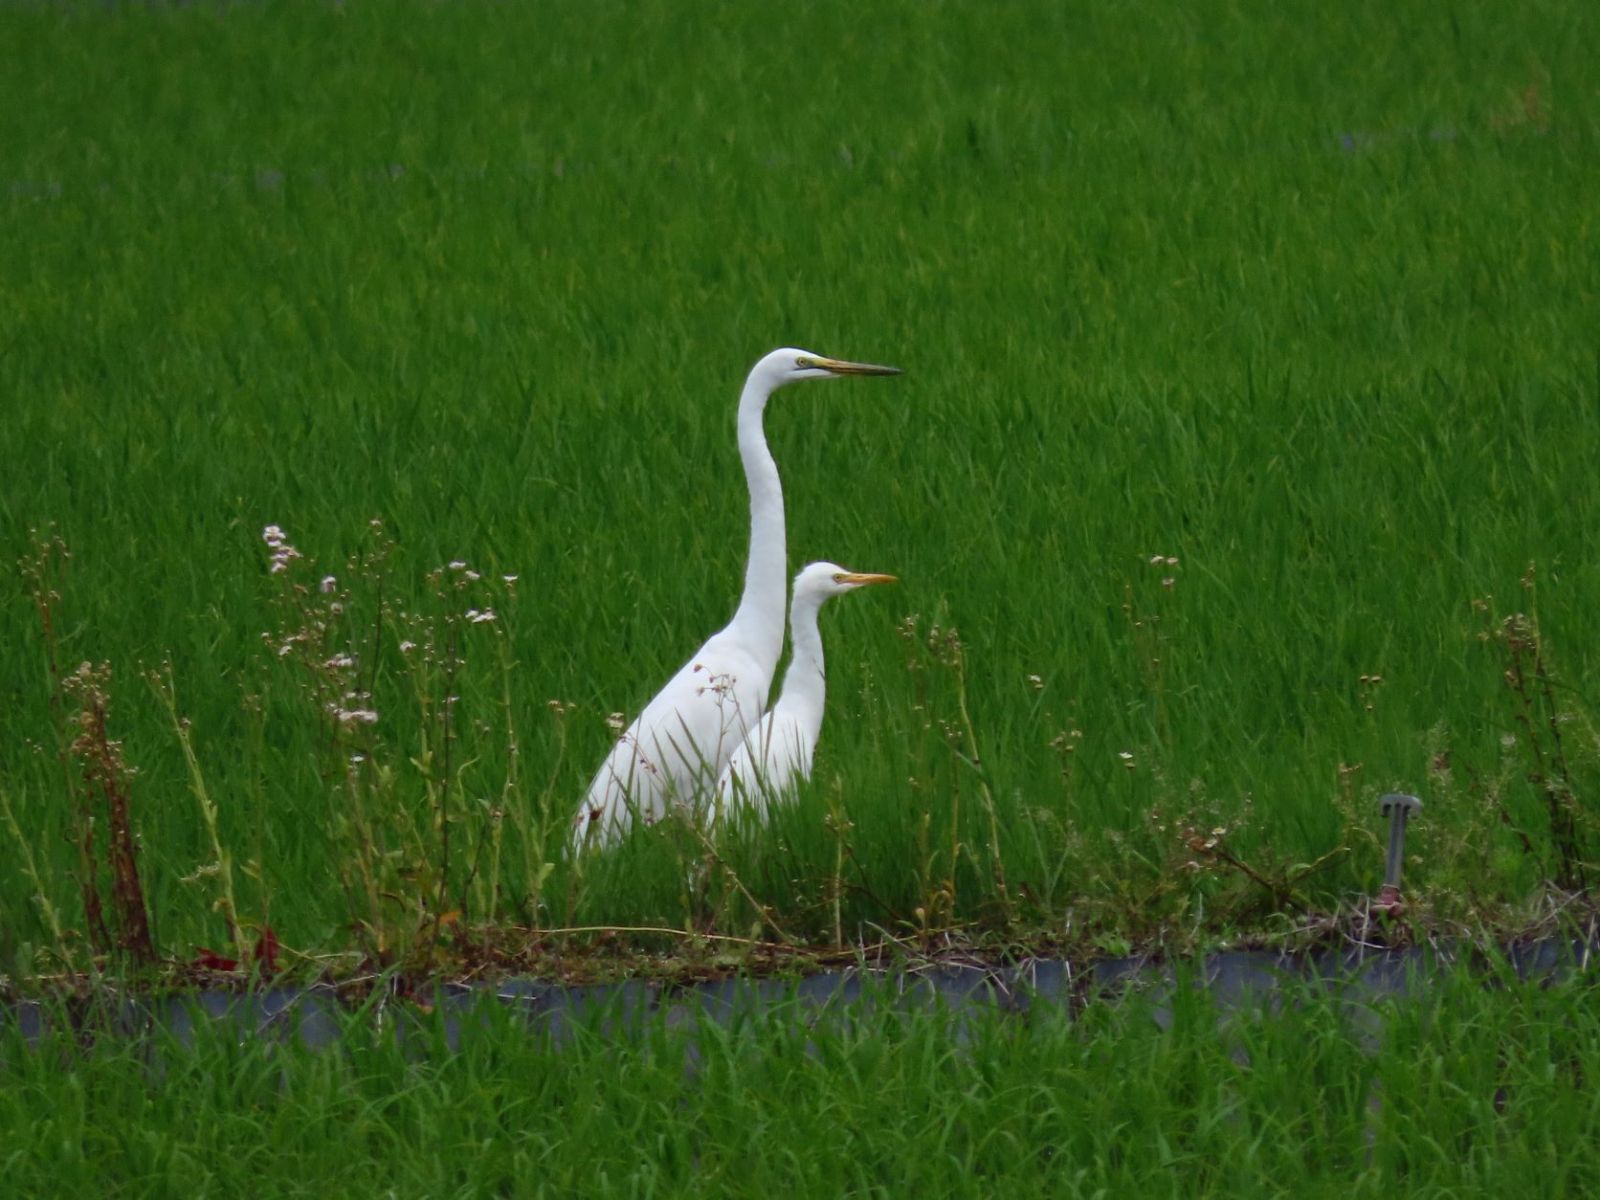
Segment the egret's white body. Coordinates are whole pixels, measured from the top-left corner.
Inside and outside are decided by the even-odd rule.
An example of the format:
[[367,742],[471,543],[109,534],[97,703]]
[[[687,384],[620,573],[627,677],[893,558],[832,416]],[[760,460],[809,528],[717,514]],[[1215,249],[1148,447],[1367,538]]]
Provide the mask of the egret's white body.
[[721,818],[735,809],[761,817],[770,803],[781,799],[809,776],[825,708],[825,665],[818,619],[821,607],[828,599],[869,585],[895,582],[895,576],[853,572],[832,563],[821,562],[807,565],[795,578],[790,619],[792,654],[778,701],[758,722],[732,756],[718,782],[715,814]]
[[763,413],[773,392],[790,382],[839,376],[899,374],[898,369],[832,359],[787,347],[773,351],[756,363],[747,377],[738,406],[737,437],[750,500],[750,543],[742,598],[730,623],[710,637],[646,706],[618,740],[598,770],[573,823],[573,846],[609,845],[626,832],[636,817],[648,823],[660,818],[674,805],[689,807],[712,790],[732,754],[762,715],[784,640],[787,569],[782,484],[763,432]]

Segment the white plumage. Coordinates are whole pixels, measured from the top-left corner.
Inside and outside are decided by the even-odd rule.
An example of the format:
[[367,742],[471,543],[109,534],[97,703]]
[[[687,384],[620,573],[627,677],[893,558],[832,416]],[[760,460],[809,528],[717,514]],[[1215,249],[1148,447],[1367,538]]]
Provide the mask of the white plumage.
[[801,781],[809,777],[825,709],[825,665],[818,619],[821,606],[831,598],[868,585],[895,582],[895,576],[854,572],[827,561],[807,565],[795,578],[790,623],[793,652],[778,702],[759,721],[733,755],[718,782],[715,816],[721,819],[737,807],[760,818],[770,804],[784,797]]
[[833,359],[788,347],[771,352],[756,363],[747,377],[738,406],[737,437],[750,498],[750,543],[742,598],[730,623],[709,638],[653,698],[617,741],[597,772],[573,821],[573,847],[606,846],[622,836],[636,818],[651,823],[665,814],[671,805],[689,806],[711,791],[733,752],[762,715],[783,643],[787,573],[783,498],[780,477],[764,437],[763,414],[773,392],[790,382],[850,375],[893,375],[898,369]]

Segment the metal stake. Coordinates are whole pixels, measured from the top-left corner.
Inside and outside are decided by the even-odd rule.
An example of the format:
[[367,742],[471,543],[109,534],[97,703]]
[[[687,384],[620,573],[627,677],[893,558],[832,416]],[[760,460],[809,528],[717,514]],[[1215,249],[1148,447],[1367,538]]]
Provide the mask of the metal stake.
[[1409,816],[1423,808],[1419,797],[1407,794],[1386,794],[1380,798],[1381,813],[1390,821],[1384,884],[1373,907],[1391,911],[1399,909],[1402,905],[1400,886],[1406,827]]

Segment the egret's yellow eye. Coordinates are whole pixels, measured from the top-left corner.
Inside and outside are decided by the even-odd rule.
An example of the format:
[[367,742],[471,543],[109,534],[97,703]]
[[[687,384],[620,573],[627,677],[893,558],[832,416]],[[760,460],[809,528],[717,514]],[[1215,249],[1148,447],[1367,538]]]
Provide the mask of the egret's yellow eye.
[[797,368],[814,368],[816,364],[813,359],[806,356],[797,356],[795,362]]

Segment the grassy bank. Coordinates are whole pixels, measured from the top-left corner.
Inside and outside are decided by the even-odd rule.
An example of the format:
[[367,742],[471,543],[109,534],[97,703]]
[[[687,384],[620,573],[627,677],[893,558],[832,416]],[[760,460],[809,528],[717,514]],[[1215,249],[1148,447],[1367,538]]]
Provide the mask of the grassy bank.
[[1317,1196],[1590,1194],[1600,1179],[1600,1106],[1588,1081],[1600,1067],[1591,981],[1488,990],[1464,976],[1363,1012],[1309,992],[1277,1012],[1232,1012],[1221,1025],[1207,993],[1182,987],[1161,1024],[1141,999],[1091,1007],[1077,1023],[1046,1005],[1022,1017],[957,1018],[943,1011],[897,1011],[886,1005],[812,1026],[785,1004],[731,1025],[651,1022],[635,1037],[616,1038],[597,1011],[558,1048],[491,1001],[448,1051],[441,1028],[402,1040],[376,1012],[353,1014],[340,1042],[321,1052],[200,1023],[195,1040],[112,1038],[86,1046],[66,1035],[27,1047],[11,1029],[0,1031],[0,1125],[14,1194],[223,1195],[768,1195],[1038,1195]]

